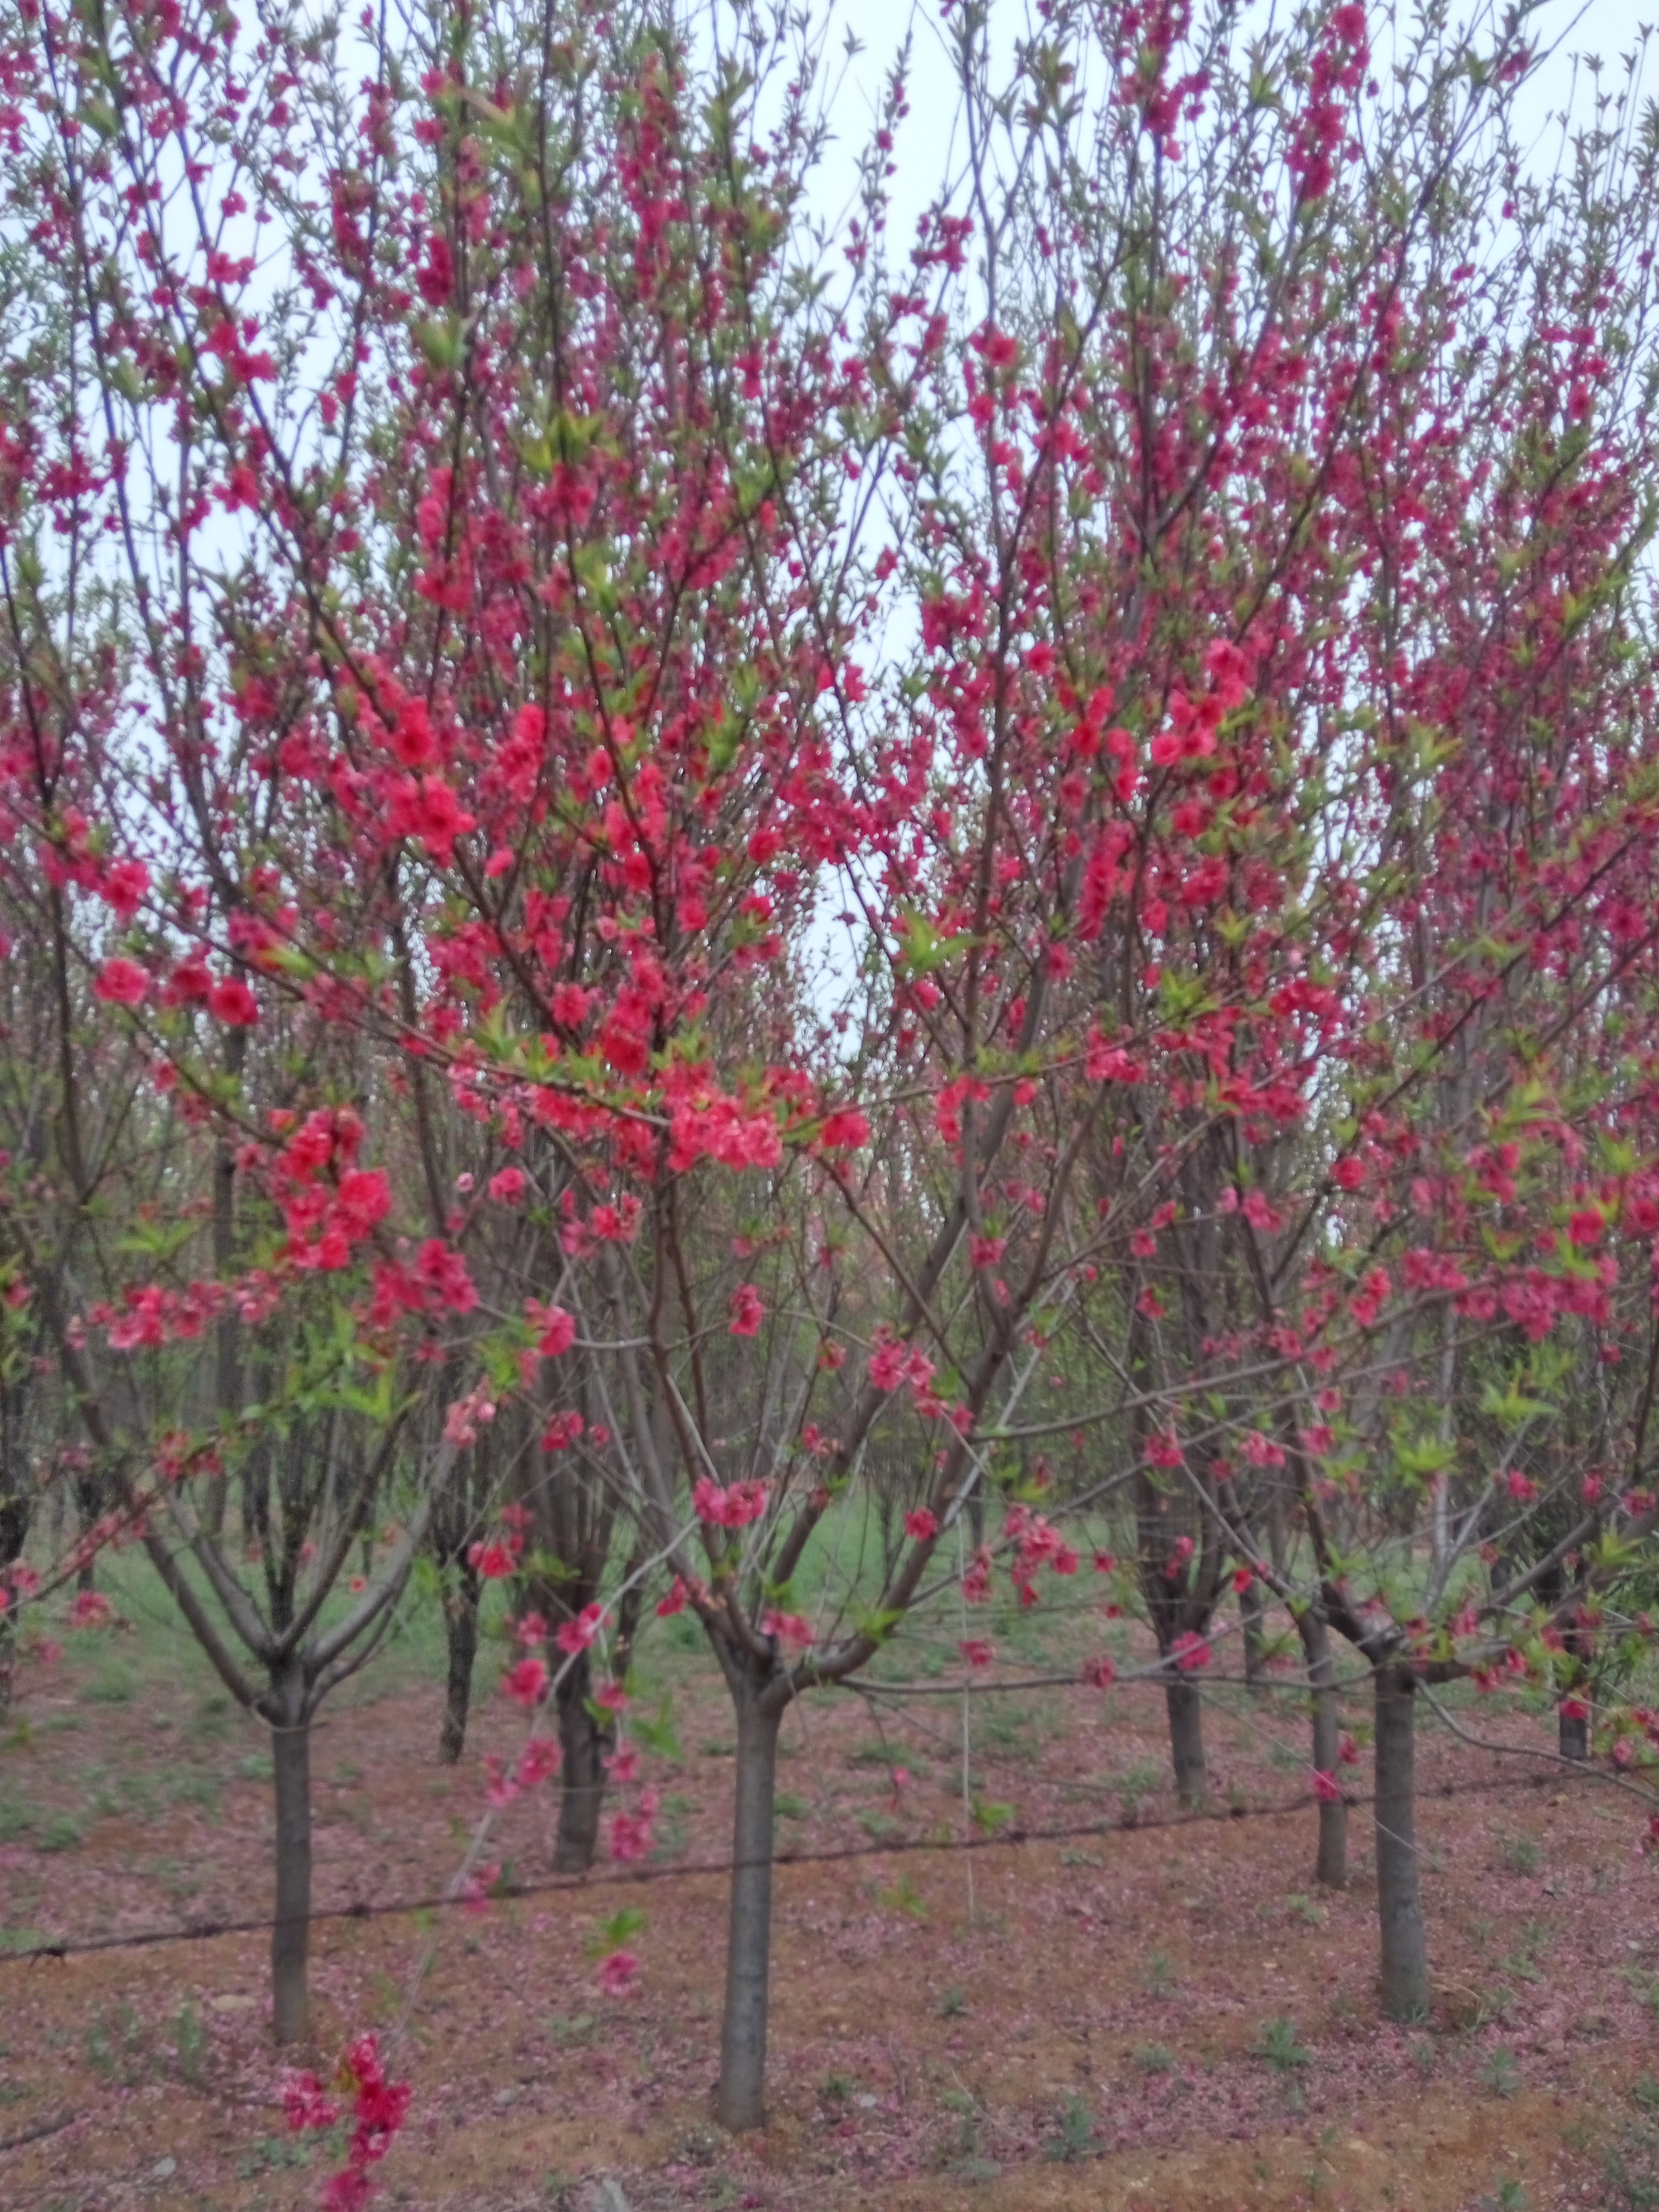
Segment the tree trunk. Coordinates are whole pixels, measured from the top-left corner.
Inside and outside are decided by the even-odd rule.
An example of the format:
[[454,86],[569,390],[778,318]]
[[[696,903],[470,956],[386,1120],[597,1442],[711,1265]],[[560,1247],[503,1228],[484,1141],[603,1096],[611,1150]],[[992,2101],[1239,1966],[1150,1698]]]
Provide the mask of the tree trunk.
[[308,1717],[293,1682],[284,1684],[273,1702],[279,1704],[283,1717],[272,1726],[272,1743],[276,1816],[276,1903],[271,1948],[274,2037],[279,2045],[303,2039],[308,2026],[308,1950],[312,1862]]
[[730,1893],[727,1966],[716,2116],[734,2132],[763,2126],[776,1755],[782,1708],[767,1700],[761,1686],[744,1677],[734,1689],[737,1730],[733,1865]]
[[[28,1531],[29,1512],[21,1486],[0,1487],[0,1571],[11,1569],[21,1558]],[[16,1656],[17,1607],[14,1601],[0,1610],[0,1720],[10,1712],[14,1692]],[[0,1402],[0,1422],[9,1429],[12,1407],[8,1393],[5,1402]]]
[[[1307,1662],[1310,1688],[1313,1764],[1316,1773],[1340,1778],[1340,1723],[1336,1686],[1336,1665],[1327,1620],[1316,1606],[1310,1605],[1297,1615],[1297,1625]],[[1347,1880],[1347,1805],[1340,1794],[1334,1800],[1320,1799],[1316,1881],[1332,1889],[1346,1889]]]
[[1265,1651],[1265,1626],[1266,1607],[1261,1584],[1254,1581],[1240,1594],[1239,1605],[1242,1623],[1246,1685],[1258,1692],[1265,1690],[1267,1680]]
[[1197,1683],[1177,1674],[1165,1681],[1166,1702],[1177,1798],[1182,1808],[1193,1808],[1203,1802],[1206,1790],[1206,1775],[1202,1730],[1202,1698]]
[[[81,1538],[84,1540],[99,1519],[103,1509],[103,1494],[100,1477],[89,1468],[77,1474],[75,1484]],[[92,1593],[95,1586],[95,1552],[88,1552],[81,1562],[76,1573],[76,1585],[78,1594]]]
[[[1576,1716],[1558,1713],[1558,1745],[1559,1755],[1565,1759],[1580,1763],[1588,1760],[1589,1751],[1589,1715]],[[1593,1647],[1589,1638],[1575,1625],[1568,1628],[1563,1639],[1565,1653],[1581,1662],[1589,1659]],[[1574,1670],[1578,1678],[1571,1686],[1571,1695],[1588,1706],[1590,1701],[1588,1667]]]
[[1427,2014],[1429,1983],[1414,1830],[1414,1679],[1409,1668],[1386,1664],[1374,1669],[1376,1869],[1383,2011],[1393,2021],[1417,2021]]
[[478,1592],[477,1582],[462,1569],[444,1595],[444,1608],[447,1647],[447,1674],[445,1710],[441,1729],[439,1754],[441,1763],[458,1763],[464,1751],[470,1711],[471,1687],[478,1641]]
[[556,1873],[583,1872],[592,1865],[595,1855],[606,1780],[605,1759],[614,1742],[614,1730],[596,1722],[590,1708],[592,1686],[588,1653],[580,1653],[556,1692],[562,1757],[559,1781],[559,1814],[554,1861]]

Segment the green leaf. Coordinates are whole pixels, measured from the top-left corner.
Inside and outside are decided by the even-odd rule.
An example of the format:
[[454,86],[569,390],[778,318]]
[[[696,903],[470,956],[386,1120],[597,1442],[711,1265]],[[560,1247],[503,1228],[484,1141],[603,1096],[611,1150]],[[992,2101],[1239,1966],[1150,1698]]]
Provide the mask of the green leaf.
[[602,1955],[625,1947],[646,1925],[646,1915],[635,1906],[627,1906],[600,1923],[594,1939],[590,1942],[589,1949],[594,1955]]

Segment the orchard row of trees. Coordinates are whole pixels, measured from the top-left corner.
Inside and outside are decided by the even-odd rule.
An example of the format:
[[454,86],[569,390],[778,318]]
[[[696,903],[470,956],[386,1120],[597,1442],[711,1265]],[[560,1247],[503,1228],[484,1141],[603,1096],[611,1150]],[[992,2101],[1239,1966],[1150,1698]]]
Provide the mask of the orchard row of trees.
[[[1309,1677],[1323,1879],[1346,1875],[1334,1684],[1342,1653],[1372,1680],[1383,2004],[1411,2017],[1430,1994],[1411,1808],[1420,1693],[1459,1678],[1552,1687],[1566,1753],[1642,1764],[1653,1718],[1623,1698],[1650,1632],[1659,1206],[1659,719],[1650,602],[1658,141],[1627,90],[1537,173],[1516,149],[1512,102],[1536,61],[1522,15],[1382,23],[1315,2],[1260,29],[1233,8],[1052,0],[1018,27],[980,0],[943,7],[898,58],[834,222],[820,180],[833,145],[822,21],[798,10],[445,0],[343,25],[278,0],[247,22],[201,0],[33,0],[0,26],[5,344],[0,360],[0,1144],[5,1616],[137,1540],[229,1692],[272,1728],[276,1807],[276,2034],[305,2032],[311,1718],[380,1647],[423,1550],[441,1563],[453,1647],[446,1747],[463,1740],[482,1578],[511,1576],[524,1650],[509,1685],[556,1716],[562,1866],[592,1857],[629,1649],[653,1607],[694,1612],[732,1700],[738,1747],[720,2114],[738,2128],[763,2116],[775,1746],[789,1703],[858,1674],[925,1603],[974,1604],[1005,1577],[1030,1602],[1118,1528],[1157,1649],[1182,1798],[1203,1792],[1201,1671],[1235,1593],[1257,1658],[1271,1609],[1294,1626]],[[957,125],[913,238],[889,227],[914,70],[933,80],[953,70]],[[835,1531],[876,1498],[885,1540],[848,1567]],[[76,1498],[76,1541],[46,1558],[50,1484]]]

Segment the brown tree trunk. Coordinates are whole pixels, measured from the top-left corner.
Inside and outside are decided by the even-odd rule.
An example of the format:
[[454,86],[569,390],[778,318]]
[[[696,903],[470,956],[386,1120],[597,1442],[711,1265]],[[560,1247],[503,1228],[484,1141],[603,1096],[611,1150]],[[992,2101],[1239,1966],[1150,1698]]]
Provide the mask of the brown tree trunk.
[[1382,2006],[1388,2018],[1407,2021],[1421,2020],[1428,2012],[1430,1990],[1414,1827],[1414,1759],[1415,1680],[1409,1668],[1387,1663],[1374,1669],[1376,1862]]
[[[1306,1660],[1310,1686],[1313,1766],[1317,1773],[1340,1778],[1340,1722],[1336,1686],[1336,1663],[1327,1620],[1316,1606],[1310,1605],[1295,1616]],[[1347,1887],[1347,1805],[1340,1794],[1334,1800],[1320,1799],[1316,1881],[1334,1890]]]
[[464,1750],[470,1712],[471,1689],[477,1649],[479,1587],[477,1578],[462,1564],[444,1594],[444,1609],[447,1649],[447,1668],[445,1707],[439,1751],[441,1763],[454,1764],[459,1761]]
[[309,1716],[304,1711],[302,1685],[291,1676],[279,1686],[272,1702],[282,1716],[271,1727],[276,1820],[276,1899],[271,1946],[274,2037],[279,2045],[302,2039],[308,2027],[308,1952],[312,1870],[311,1808],[309,1765]]
[[728,1950],[717,2111],[720,2123],[736,2132],[764,2125],[764,2087],[768,2026],[770,1924],[776,1756],[782,1708],[745,1675],[733,1688],[737,1727],[733,1862],[729,1905]]
[[1254,1580],[1240,1595],[1239,1604],[1242,1625],[1246,1685],[1259,1693],[1267,1687],[1265,1619],[1266,1607],[1261,1584]]
[[556,1697],[562,1756],[559,1779],[559,1810],[554,1863],[556,1872],[580,1872],[590,1868],[595,1856],[606,1780],[605,1761],[615,1741],[614,1728],[596,1719],[591,1706],[593,1687],[588,1653],[581,1652],[558,1686]]
[[1206,1792],[1206,1771],[1202,1728],[1202,1696],[1197,1683],[1182,1675],[1172,1675],[1165,1683],[1166,1705],[1177,1797],[1182,1807],[1191,1808],[1203,1803]]

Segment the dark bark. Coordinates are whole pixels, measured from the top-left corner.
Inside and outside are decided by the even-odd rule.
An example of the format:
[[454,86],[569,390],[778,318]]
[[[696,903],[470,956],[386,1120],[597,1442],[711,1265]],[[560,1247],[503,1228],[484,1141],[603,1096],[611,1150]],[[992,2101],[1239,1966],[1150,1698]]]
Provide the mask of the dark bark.
[[735,2131],[763,2126],[776,1756],[782,1705],[748,1677],[740,1677],[732,1687],[737,1723],[733,1865],[729,1904],[728,1951],[717,2112],[720,2124]]
[[[1318,1607],[1310,1605],[1297,1614],[1297,1625],[1307,1662],[1310,1691],[1313,1766],[1317,1773],[1340,1778],[1340,1720],[1336,1686],[1336,1664],[1327,1619]],[[1347,1887],[1347,1806],[1340,1795],[1333,1800],[1320,1798],[1316,1881],[1334,1890]]]
[[[81,1537],[84,1540],[98,1520],[103,1509],[102,1486],[96,1474],[89,1469],[77,1474],[74,1483]],[[88,1550],[76,1571],[76,1585],[78,1593],[90,1593],[95,1587],[95,1554]]]
[[439,1753],[441,1763],[459,1763],[465,1747],[469,1717],[471,1683],[477,1649],[479,1580],[463,1563],[444,1593],[444,1608],[447,1651],[446,1699]]
[[309,1741],[310,1717],[290,1684],[280,1685],[272,1703],[283,1717],[272,1723],[272,1748],[276,1822],[276,1901],[271,1946],[274,2037],[279,2045],[302,2039],[308,2026],[308,1956],[312,1858]]
[[1248,1686],[1261,1692],[1267,1687],[1265,1622],[1266,1607],[1261,1584],[1254,1580],[1240,1595],[1239,1604],[1242,1624],[1245,1677]]
[[1382,2008],[1389,2018],[1398,2021],[1420,2021],[1428,2012],[1430,1990],[1414,1827],[1414,1758],[1415,1680],[1409,1668],[1385,1663],[1374,1669],[1376,1873],[1381,1949]]
[[[1574,1671],[1577,1679],[1571,1682],[1571,1695],[1588,1707],[1590,1703],[1590,1685],[1587,1663],[1592,1650],[1590,1637],[1576,1624],[1568,1626],[1563,1639],[1565,1653],[1580,1664]],[[1577,1717],[1558,1713],[1558,1746],[1560,1757],[1576,1762],[1586,1762],[1589,1754],[1589,1719],[1588,1712]]]
[[1197,1682],[1176,1674],[1165,1682],[1166,1704],[1178,1803],[1186,1808],[1203,1803],[1206,1790],[1206,1772],[1202,1729],[1202,1698]]
[[595,1856],[606,1780],[605,1763],[615,1741],[614,1727],[597,1721],[591,1707],[593,1688],[587,1652],[580,1653],[558,1686],[556,1698],[562,1756],[559,1781],[559,1811],[554,1862],[555,1872],[580,1872],[590,1868]]
[[[21,1558],[30,1519],[28,1495],[21,1482],[11,1483],[0,1471],[0,1569],[8,1568]],[[0,1720],[10,1711],[14,1691],[16,1651],[16,1607],[14,1602],[0,1611]],[[7,1391],[3,1406],[0,1406],[0,1426],[4,1428],[8,1445],[11,1442],[9,1415],[13,1394]]]

